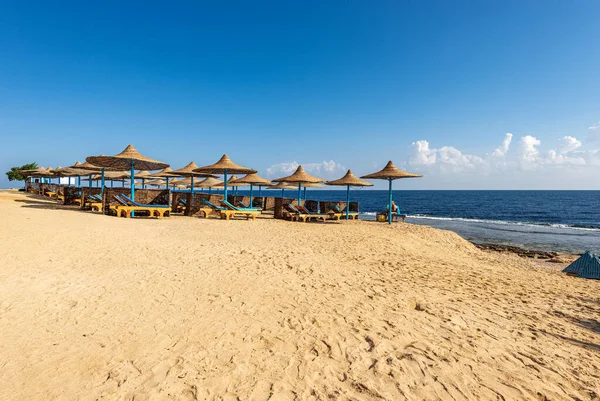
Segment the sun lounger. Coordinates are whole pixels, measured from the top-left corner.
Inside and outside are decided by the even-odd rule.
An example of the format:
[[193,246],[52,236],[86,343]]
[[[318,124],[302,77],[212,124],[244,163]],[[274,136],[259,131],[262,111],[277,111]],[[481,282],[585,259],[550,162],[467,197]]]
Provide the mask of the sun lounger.
[[223,205],[224,209],[225,210],[221,210],[221,218],[228,220],[233,216],[239,215],[244,216],[248,219],[253,218],[251,219],[255,220],[257,215],[261,214],[261,211],[257,209],[247,208],[239,208],[232,205],[227,201],[223,200],[219,202]]
[[199,198],[200,202],[204,204],[207,207],[201,207],[200,206],[199,211],[204,214],[204,217],[208,217],[213,211],[219,213],[220,215],[221,211],[226,210],[225,208],[212,204],[209,200],[204,198]]
[[251,210],[256,210],[260,211],[263,209],[256,207],[250,207],[245,204],[241,201],[236,201],[236,205],[234,206],[241,208]]
[[[345,209],[343,210],[337,205],[330,205],[329,207],[331,212],[335,214],[340,214],[341,216],[339,217],[345,217],[346,213]],[[358,217],[358,212],[355,212],[349,211],[348,215],[350,219],[357,219]]]
[[128,218],[131,217],[131,212],[140,211],[145,211],[149,212],[151,216],[154,216],[160,218],[164,217],[166,213],[169,213],[170,209],[169,205],[163,205],[141,204],[134,201],[129,198],[124,194],[120,194],[120,196],[115,196],[115,198],[119,200],[119,202],[123,204],[116,206],[114,210],[116,210],[119,217],[124,217]]
[[321,219],[324,223],[328,215],[307,213],[300,210],[295,206],[291,204],[284,204],[284,208],[286,211],[288,216],[292,221],[296,220],[297,221],[302,220],[303,222],[310,221],[310,219],[318,220]]
[[[376,220],[378,221],[382,221],[387,222],[388,220],[388,211],[384,211],[376,214]],[[404,222],[407,216],[403,214],[393,213],[392,214],[392,222],[397,222],[401,219],[402,222]]]
[[[300,205],[299,205],[295,208],[302,214],[304,214],[309,215],[316,220],[322,219],[320,220],[324,221],[329,217],[331,217],[327,214],[323,214],[311,211],[304,206]],[[302,220],[306,222],[306,219]]]

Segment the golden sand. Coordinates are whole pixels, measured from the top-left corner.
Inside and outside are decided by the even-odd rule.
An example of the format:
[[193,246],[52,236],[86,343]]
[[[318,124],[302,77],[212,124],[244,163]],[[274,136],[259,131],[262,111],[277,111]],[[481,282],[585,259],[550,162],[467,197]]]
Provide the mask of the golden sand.
[[389,225],[364,222],[320,224],[269,220],[233,221],[177,217],[160,220],[122,219],[56,206],[50,201],[14,192],[0,192],[0,400],[205,400],[333,400],[598,399],[600,389],[600,282],[568,277],[518,257],[482,252],[452,232],[408,224]]

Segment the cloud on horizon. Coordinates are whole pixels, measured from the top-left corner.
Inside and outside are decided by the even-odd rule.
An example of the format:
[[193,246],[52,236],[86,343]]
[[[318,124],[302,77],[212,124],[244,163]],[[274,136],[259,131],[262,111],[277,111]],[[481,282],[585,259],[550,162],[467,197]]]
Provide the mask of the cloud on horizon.
[[317,163],[299,163],[295,161],[278,163],[270,166],[266,169],[266,175],[270,178],[277,178],[283,176],[291,175],[301,164],[306,172],[326,179],[339,178],[342,174],[346,172],[346,168],[342,165],[334,160],[330,160]]
[[[412,143],[410,157],[405,166],[430,177],[432,181],[447,182],[459,181],[472,183],[476,186],[486,182],[488,187],[494,187],[496,183],[502,182],[504,186],[511,182],[507,177],[514,177],[515,182],[519,181],[522,185],[530,182],[533,187],[540,185],[554,187],[563,185],[569,187],[576,185],[585,187],[594,184],[590,181],[597,175],[600,164],[600,150],[586,148],[583,142],[572,136],[563,136],[550,150],[542,151],[542,140],[530,135],[524,135],[517,139],[510,133],[506,133],[500,145],[489,153],[482,155],[467,154],[452,146],[432,147],[428,140],[419,140]],[[597,131],[600,138],[600,123],[590,127],[589,131]],[[478,177],[493,177],[494,179],[484,179],[478,182]]]

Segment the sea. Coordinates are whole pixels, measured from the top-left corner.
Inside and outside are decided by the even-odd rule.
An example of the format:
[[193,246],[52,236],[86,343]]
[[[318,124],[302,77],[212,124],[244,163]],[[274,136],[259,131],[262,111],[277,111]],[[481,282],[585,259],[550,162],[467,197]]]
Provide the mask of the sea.
[[[600,191],[526,191],[408,190],[393,190],[393,198],[402,213],[407,215],[407,222],[454,231],[471,242],[518,246],[526,249],[575,253],[583,253],[586,249],[600,254]],[[385,209],[388,202],[388,190],[350,189],[350,200],[359,202],[360,218],[373,221],[377,212]],[[313,189],[308,188],[305,199],[340,201],[346,199],[346,191]],[[286,189],[284,197],[297,197],[297,191]],[[263,190],[261,194],[273,196],[275,191]],[[240,195],[249,192],[239,190]],[[280,191],[274,196],[280,196]]]

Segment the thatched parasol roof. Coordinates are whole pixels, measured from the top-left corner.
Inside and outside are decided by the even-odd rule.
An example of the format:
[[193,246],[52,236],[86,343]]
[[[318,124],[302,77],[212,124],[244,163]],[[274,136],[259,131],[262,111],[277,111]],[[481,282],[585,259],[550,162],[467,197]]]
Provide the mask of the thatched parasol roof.
[[164,186],[166,185],[166,181],[162,179],[157,179],[150,181],[146,182],[146,185],[153,186]]
[[199,167],[197,166],[195,162],[191,161],[189,164],[182,168],[173,171],[173,175],[179,176],[192,177],[190,176],[199,177],[209,177],[211,176],[215,178],[217,176],[213,176],[209,173],[205,172],[198,172]]
[[267,189],[297,189],[297,186],[293,186],[284,182],[279,182],[278,184],[267,187]]
[[83,163],[77,162],[72,166],[69,167],[74,168],[81,170],[89,170],[88,174],[89,174],[93,171],[101,171],[103,167],[100,167],[86,161],[86,162]]
[[112,156],[93,156],[86,158],[86,161],[94,165],[101,167],[105,167],[121,170],[126,170],[131,169],[133,163],[133,168],[137,170],[154,170],[163,169],[170,166],[167,164],[144,156],[131,145],[128,145],[123,151],[116,155]]
[[321,183],[300,183],[301,187],[304,187],[323,188],[326,186]]
[[173,174],[173,170],[169,167],[167,167],[162,170],[158,172],[152,174],[148,177],[155,178],[168,178],[175,177],[179,176],[177,174]]
[[230,174],[243,174],[256,173],[256,170],[249,168],[233,163],[229,157],[225,153],[219,161],[211,165],[206,166],[198,168],[195,171],[202,173],[217,174],[223,174],[226,172]]
[[221,181],[212,177],[207,177],[207,178],[197,183],[195,183],[194,187],[205,188],[210,188],[223,186],[223,181]]
[[272,180],[275,182],[298,183],[318,183],[326,181],[320,178],[315,177],[305,172],[301,164],[293,174],[289,176],[276,179]]
[[258,173],[250,173],[245,176],[235,180],[236,185],[237,184],[250,184],[264,186],[268,186],[272,185],[271,181],[268,180],[261,177],[256,174]]
[[140,178],[140,179],[144,178],[144,179],[148,178],[152,178],[151,175],[152,175],[149,171],[145,170],[143,170],[136,173],[135,174],[135,178]]
[[392,180],[404,178],[415,178],[422,177],[422,175],[412,173],[404,171],[399,169],[394,165],[392,161],[389,161],[383,169],[378,172],[366,175],[360,178],[367,179],[383,179]]
[[374,185],[366,181],[360,179],[354,175],[350,169],[349,169],[343,177],[339,179],[330,181],[326,183],[327,185],[344,186],[372,186]]

